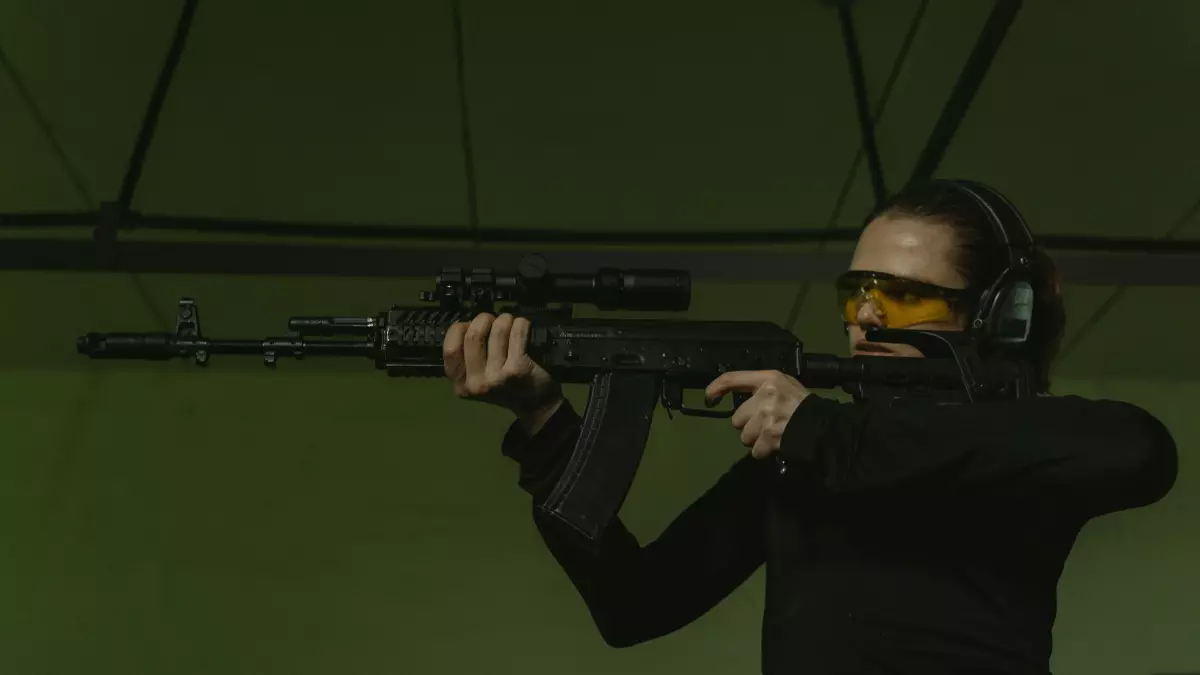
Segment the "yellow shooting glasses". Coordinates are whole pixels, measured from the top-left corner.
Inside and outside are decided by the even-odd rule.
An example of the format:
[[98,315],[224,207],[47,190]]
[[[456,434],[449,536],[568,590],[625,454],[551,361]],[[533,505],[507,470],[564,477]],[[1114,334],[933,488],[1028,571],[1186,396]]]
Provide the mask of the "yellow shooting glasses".
[[850,271],[840,276],[836,283],[838,304],[846,324],[857,323],[857,315],[862,305],[868,301],[872,303],[885,327],[900,328],[922,323],[950,320],[961,304],[972,292],[968,289],[953,289],[879,272],[863,271]]

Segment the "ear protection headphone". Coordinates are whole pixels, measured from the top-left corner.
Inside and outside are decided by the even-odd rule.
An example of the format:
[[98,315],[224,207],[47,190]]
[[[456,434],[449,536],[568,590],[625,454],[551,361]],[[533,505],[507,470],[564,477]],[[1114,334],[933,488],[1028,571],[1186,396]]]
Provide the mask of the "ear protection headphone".
[[974,201],[991,224],[999,241],[1007,248],[1008,266],[981,294],[975,314],[968,329],[977,338],[981,338],[991,343],[1009,346],[1019,346],[1025,343],[1030,334],[1034,304],[1034,293],[1032,279],[1033,256],[1036,245],[1026,222],[1013,204],[997,191],[978,182],[963,180],[936,180],[932,182],[948,186]]

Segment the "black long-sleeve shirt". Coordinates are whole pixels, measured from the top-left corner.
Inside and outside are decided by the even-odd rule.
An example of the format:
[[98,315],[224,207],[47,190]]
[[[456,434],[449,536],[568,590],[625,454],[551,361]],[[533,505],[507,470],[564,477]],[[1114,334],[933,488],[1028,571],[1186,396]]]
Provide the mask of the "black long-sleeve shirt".
[[[785,463],[742,458],[650,544],[641,545],[617,519],[596,547],[588,546],[573,531],[534,510],[534,518],[546,544],[582,596],[607,644],[626,647],[671,633],[703,615],[766,563],[766,597],[762,628],[762,669],[765,674],[1048,674],[1057,581],[1082,524],[1094,516],[1157,502],[1173,486],[1177,471],[1177,451],[1168,430],[1154,417],[1131,404],[1066,396],[945,406],[922,403],[841,403],[811,394],[797,409],[785,430],[778,455]],[[579,433],[580,416],[566,401],[532,440],[515,423],[503,441],[503,453],[520,463],[520,485],[538,501],[555,485]]]

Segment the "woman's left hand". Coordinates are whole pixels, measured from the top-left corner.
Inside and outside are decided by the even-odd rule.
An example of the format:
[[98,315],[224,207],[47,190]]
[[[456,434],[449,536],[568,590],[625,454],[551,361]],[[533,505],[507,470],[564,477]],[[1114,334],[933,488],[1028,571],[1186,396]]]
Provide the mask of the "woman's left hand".
[[734,413],[731,420],[735,428],[741,430],[741,442],[752,450],[752,455],[758,459],[764,459],[778,451],[783,432],[794,411],[809,394],[808,390],[794,378],[779,371],[735,371],[722,374],[707,386],[705,392],[706,399],[714,403],[730,391],[753,393]]

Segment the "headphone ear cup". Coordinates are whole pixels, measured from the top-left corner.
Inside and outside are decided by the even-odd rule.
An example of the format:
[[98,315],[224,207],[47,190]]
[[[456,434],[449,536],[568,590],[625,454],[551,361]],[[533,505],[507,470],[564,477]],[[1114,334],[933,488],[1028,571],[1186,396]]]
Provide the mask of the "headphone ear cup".
[[990,336],[994,341],[1009,345],[1021,345],[1028,339],[1031,329],[1034,306],[1034,290],[1028,281],[1017,281],[1000,288],[994,301],[989,324]]

